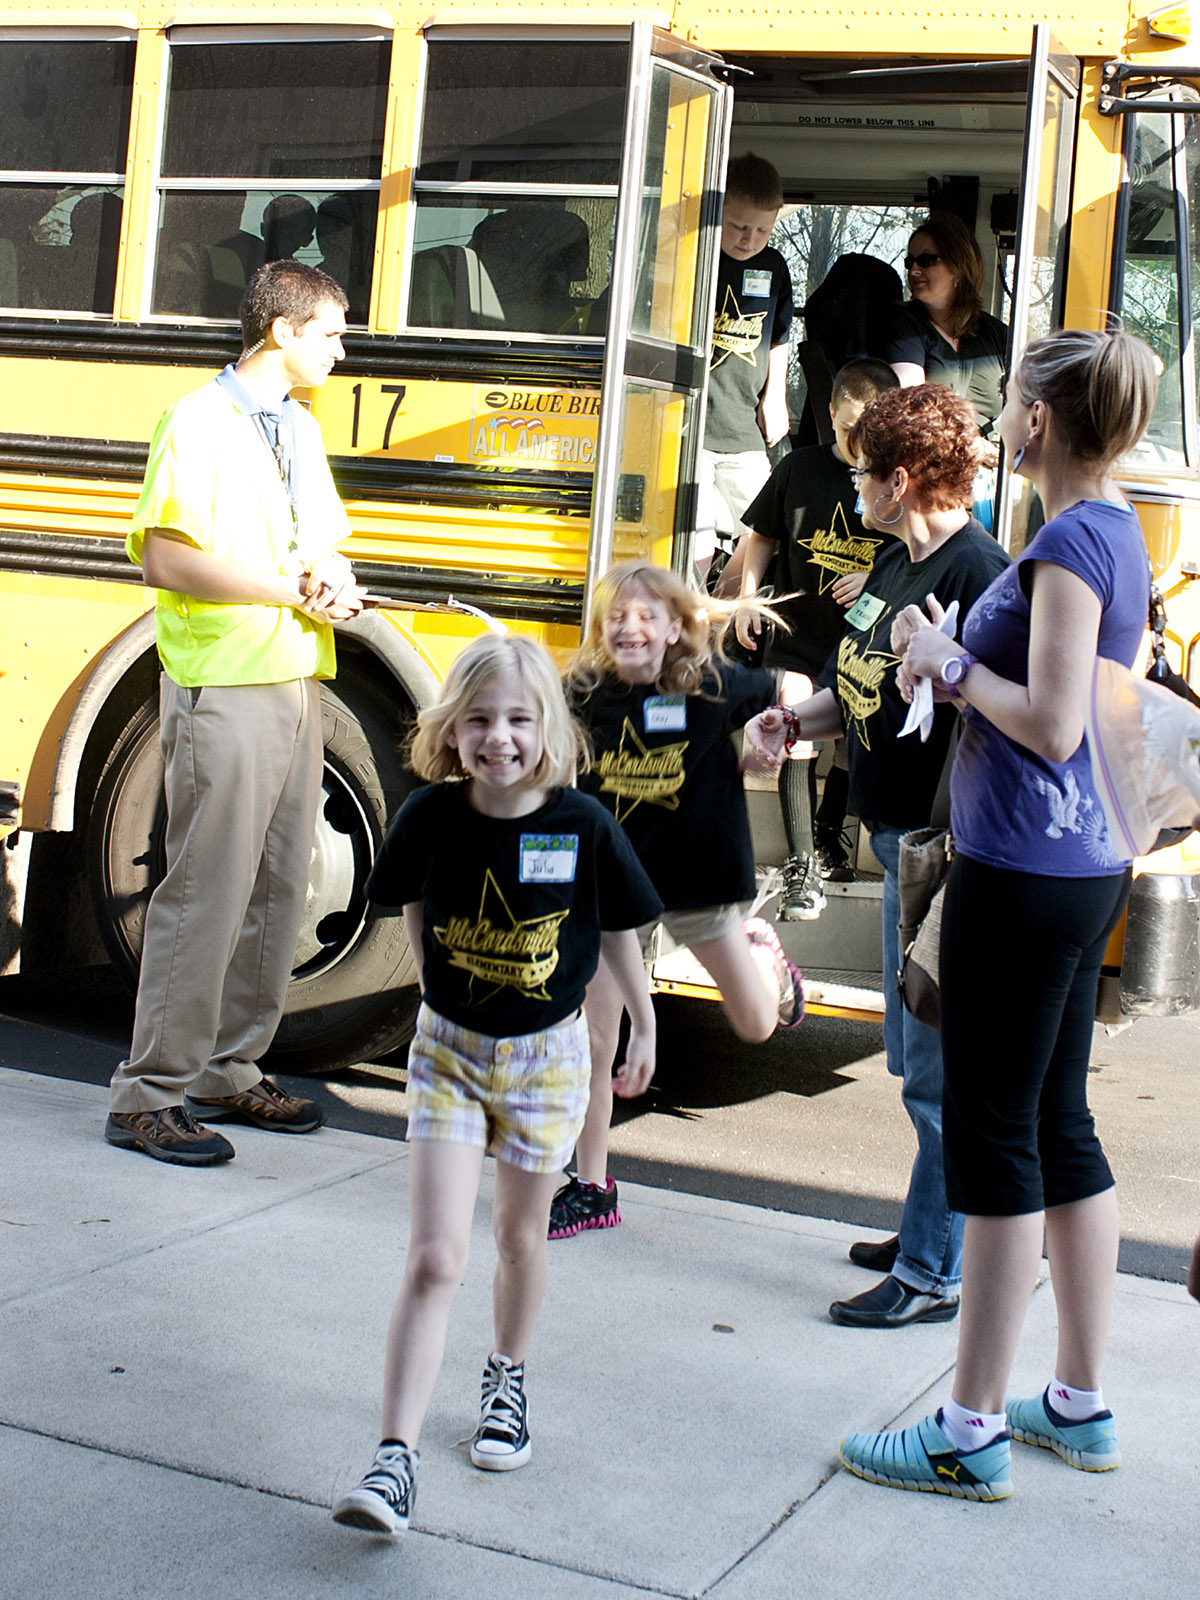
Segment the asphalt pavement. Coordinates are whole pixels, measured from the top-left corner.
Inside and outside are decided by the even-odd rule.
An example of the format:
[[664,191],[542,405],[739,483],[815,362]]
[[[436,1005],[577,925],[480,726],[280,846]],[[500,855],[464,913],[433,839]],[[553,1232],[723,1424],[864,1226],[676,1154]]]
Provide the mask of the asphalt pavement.
[[[905,1600],[948,1589],[974,1600],[1081,1593],[1091,1600],[1196,1596],[1200,1563],[1200,1311],[1179,1283],[1121,1276],[1105,1390],[1116,1415],[1125,1464],[1114,1473],[1082,1474],[1046,1452],[1014,1444],[1012,1498],[983,1505],[868,1486],[836,1465],[843,1432],[915,1421],[949,1394],[956,1338],[954,1323],[883,1333],[837,1328],[826,1305],[870,1284],[845,1256],[857,1230],[843,1223],[623,1183],[621,1228],[552,1244],[548,1298],[528,1365],[533,1461],[518,1473],[480,1474],[466,1457],[490,1327],[489,1161],[470,1264],[452,1314],[447,1356],[421,1443],[423,1461],[412,1531],[392,1542],[333,1525],[328,1506],[367,1469],[376,1440],[383,1330],[402,1265],[406,1231],[406,1146],[343,1128],[300,1137],[232,1129],[238,1159],[217,1169],[176,1169],[106,1145],[102,1086],[0,1069],[0,1463],[7,1499],[0,1529],[0,1595],[26,1600],[145,1596],[155,1600],[312,1600],[325,1596],[609,1600],[645,1594],[763,1600],[832,1595]],[[1014,1392],[1035,1392],[1054,1366],[1054,1305],[1046,1285],[1035,1294],[1014,1375]]]

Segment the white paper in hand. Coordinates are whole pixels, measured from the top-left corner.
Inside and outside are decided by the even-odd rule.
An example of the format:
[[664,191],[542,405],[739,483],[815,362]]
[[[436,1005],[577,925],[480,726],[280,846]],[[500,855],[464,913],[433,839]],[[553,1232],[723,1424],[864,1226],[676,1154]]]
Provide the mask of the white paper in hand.
[[[922,743],[927,741],[932,728],[935,710],[932,681],[926,678],[919,678],[916,683],[906,720],[898,735],[899,738],[919,728]],[[952,638],[956,635],[959,604],[957,599],[951,602],[941,622],[936,625],[938,631]]]

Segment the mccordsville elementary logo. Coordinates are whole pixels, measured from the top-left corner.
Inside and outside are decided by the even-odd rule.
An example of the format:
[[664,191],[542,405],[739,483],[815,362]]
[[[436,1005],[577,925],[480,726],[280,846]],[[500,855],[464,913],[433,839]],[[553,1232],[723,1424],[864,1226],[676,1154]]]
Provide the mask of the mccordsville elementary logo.
[[839,501],[835,507],[829,528],[816,529],[811,539],[797,541],[799,547],[808,550],[810,563],[820,571],[818,594],[825,594],[840,577],[851,573],[869,571],[883,543],[882,539],[850,534],[844,508]]
[[678,810],[678,795],[684,780],[684,755],[688,747],[688,741],[648,748],[626,717],[618,748],[603,753],[596,761],[593,770],[601,779],[601,791],[616,795],[615,818],[622,824],[640,803],[653,804],[667,810]]
[[767,310],[746,314],[742,313],[732,287],[727,285],[723,304],[716,313],[713,328],[713,355],[710,365],[714,370],[732,356],[745,361],[755,367],[758,348],[761,341]]
[[[452,917],[442,926],[434,925],[434,935],[450,954],[450,965],[470,974],[469,997],[471,1004],[481,1004],[506,986],[517,989],[531,999],[550,1000],[545,984],[558,965],[558,939],[560,926],[568,913],[566,909],[523,921],[515,919],[490,869],[486,870],[477,918]],[[476,984],[488,992],[476,993]]]

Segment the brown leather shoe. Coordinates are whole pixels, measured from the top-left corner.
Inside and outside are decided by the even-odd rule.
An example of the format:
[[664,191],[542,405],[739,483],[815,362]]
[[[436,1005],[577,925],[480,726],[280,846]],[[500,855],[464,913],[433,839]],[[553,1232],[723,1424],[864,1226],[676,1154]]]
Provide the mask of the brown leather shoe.
[[221,1135],[200,1126],[183,1106],[171,1106],[160,1110],[131,1113],[109,1113],[105,1130],[105,1139],[116,1147],[142,1151],[156,1160],[183,1165],[212,1165],[231,1160],[235,1154],[234,1147]]
[[315,1102],[292,1097],[267,1078],[262,1078],[258,1083],[233,1095],[208,1099],[185,1096],[186,1109],[195,1117],[204,1122],[239,1120],[264,1129],[289,1133],[308,1133],[320,1128],[325,1120],[325,1112]]

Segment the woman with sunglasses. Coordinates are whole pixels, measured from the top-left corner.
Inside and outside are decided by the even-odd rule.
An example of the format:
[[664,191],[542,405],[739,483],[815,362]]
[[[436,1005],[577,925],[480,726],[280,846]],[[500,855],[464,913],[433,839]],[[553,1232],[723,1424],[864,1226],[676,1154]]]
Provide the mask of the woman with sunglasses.
[[911,237],[904,263],[911,298],[897,313],[884,355],[905,387],[927,382],[946,384],[973,404],[981,433],[990,434],[1003,404],[1001,385],[1008,342],[1008,326],[982,309],[984,263],[977,241],[962,221],[950,212],[933,212]]

